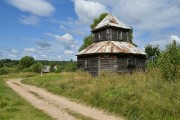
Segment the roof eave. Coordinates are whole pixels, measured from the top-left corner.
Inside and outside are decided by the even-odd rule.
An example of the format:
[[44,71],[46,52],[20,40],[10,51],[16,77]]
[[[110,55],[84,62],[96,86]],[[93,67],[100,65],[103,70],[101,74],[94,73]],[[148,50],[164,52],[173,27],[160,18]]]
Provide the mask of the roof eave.
[[126,27],[128,28],[122,27],[113,26],[109,25],[111,26],[105,25],[107,26],[103,26],[96,28],[93,29],[92,32],[103,28],[110,27],[115,27],[125,29],[131,30],[133,28],[129,27]]
[[134,55],[139,55],[146,56],[146,54],[136,53],[131,53],[119,52],[113,53],[109,52],[105,53],[106,52],[102,53],[104,52],[97,52],[99,53],[94,53],[82,54],[78,54],[75,56],[86,56],[91,55],[104,54],[127,54],[131,55],[129,54]]

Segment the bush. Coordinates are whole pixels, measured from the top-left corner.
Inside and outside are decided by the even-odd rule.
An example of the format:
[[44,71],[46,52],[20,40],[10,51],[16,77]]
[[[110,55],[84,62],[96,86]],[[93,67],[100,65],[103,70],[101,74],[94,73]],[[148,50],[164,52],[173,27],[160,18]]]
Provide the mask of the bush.
[[179,72],[180,68],[180,46],[177,46],[176,42],[174,40],[173,43],[168,45],[166,48],[166,49],[160,56],[158,60],[158,65],[159,65],[163,75],[166,80],[171,81],[175,81],[177,78],[178,80],[178,78],[180,74],[180,70]]
[[0,75],[8,74],[8,70],[5,68],[0,68]]
[[68,64],[67,65],[64,70],[64,71],[68,72],[72,72],[76,71],[77,67],[76,63],[74,62],[72,62]]
[[32,68],[25,68],[21,71],[24,72],[32,72],[33,71]]
[[33,65],[32,64],[31,68],[33,72],[40,73],[43,67],[44,66],[40,63],[37,63]]
[[77,62],[72,62],[74,61],[70,62],[67,62],[57,66],[57,70],[54,71],[56,72],[73,72],[77,70]]
[[21,65],[17,65],[16,67],[17,71],[24,71],[22,70],[26,68],[25,67]]
[[4,67],[3,66],[2,62],[0,62],[0,68]]

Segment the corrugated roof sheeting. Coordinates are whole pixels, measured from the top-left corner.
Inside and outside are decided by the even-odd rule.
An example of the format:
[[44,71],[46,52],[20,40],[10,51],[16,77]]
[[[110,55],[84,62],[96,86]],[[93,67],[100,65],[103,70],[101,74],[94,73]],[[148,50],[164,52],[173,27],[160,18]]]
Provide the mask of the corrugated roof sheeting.
[[92,54],[99,53],[123,53],[136,54],[140,54],[145,55],[145,52],[144,52],[140,49],[136,47],[130,43],[126,42],[112,41],[101,41],[103,42],[94,43],[85,49],[79,52],[78,55]]
[[93,30],[95,30],[101,28],[105,26],[111,26],[118,27],[126,29],[130,29],[132,28],[128,26],[121,21],[120,21],[114,16],[110,14],[108,14]]

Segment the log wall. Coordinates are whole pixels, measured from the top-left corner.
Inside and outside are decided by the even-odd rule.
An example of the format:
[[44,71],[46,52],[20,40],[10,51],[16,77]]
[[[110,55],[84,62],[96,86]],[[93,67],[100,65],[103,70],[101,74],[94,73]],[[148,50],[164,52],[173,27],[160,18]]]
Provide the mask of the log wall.
[[[104,54],[102,54],[98,56],[90,56],[78,57],[78,68],[81,69],[85,70],[92,74],[93,75],[98,75],[100,71],[111,71],[119,73],[129,72],[138,71],[145,71],[145,56],[140,55],[142,56],[123,55],[116,55],[108,54],[110,55]],[[135,66],[128,66],[128,59],[131,57],[135,58]]]
[[[110,28],[104,28],[104,29],[97,31],[93,31],[94,39],[93,41],[95,42],[106,41],[112,40],[114,41],[118,41],[129,42],[129,31],[124,29]],[[119,37],[120,36],[119,33],[120,35],[122,31],[122,37],[123,38]]]
[[78,69],[82,69],[89,72],[90,73],[95,76],[98,75],[99,72],[98,69],[99,71],[98,66],[98,57],[94,56],[95,57],[78,57],[78,59],[77,63]]

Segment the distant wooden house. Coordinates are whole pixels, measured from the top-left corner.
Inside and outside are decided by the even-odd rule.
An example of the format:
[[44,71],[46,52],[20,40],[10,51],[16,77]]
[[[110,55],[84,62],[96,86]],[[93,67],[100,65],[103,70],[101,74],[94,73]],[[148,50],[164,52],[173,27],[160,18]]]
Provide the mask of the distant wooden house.
[[49,73],[50,71],[50,66],[44,66],[42,70],[43,73]]
[[146,54],[140,49],[136,47],[132,44],[130,42],[129,35],[132,28],[126,25],[115,17],[110,14],[109,14],[92,30],[93,38],[93,44],[81,51],[77,54],[77,64],[79,69],[83,69],[89,72],[94,75],[98,75],[101,71],[105,71],[124,72],[131,72],[136,70],[140,70],[144,71],[145,69],[145,56]]

